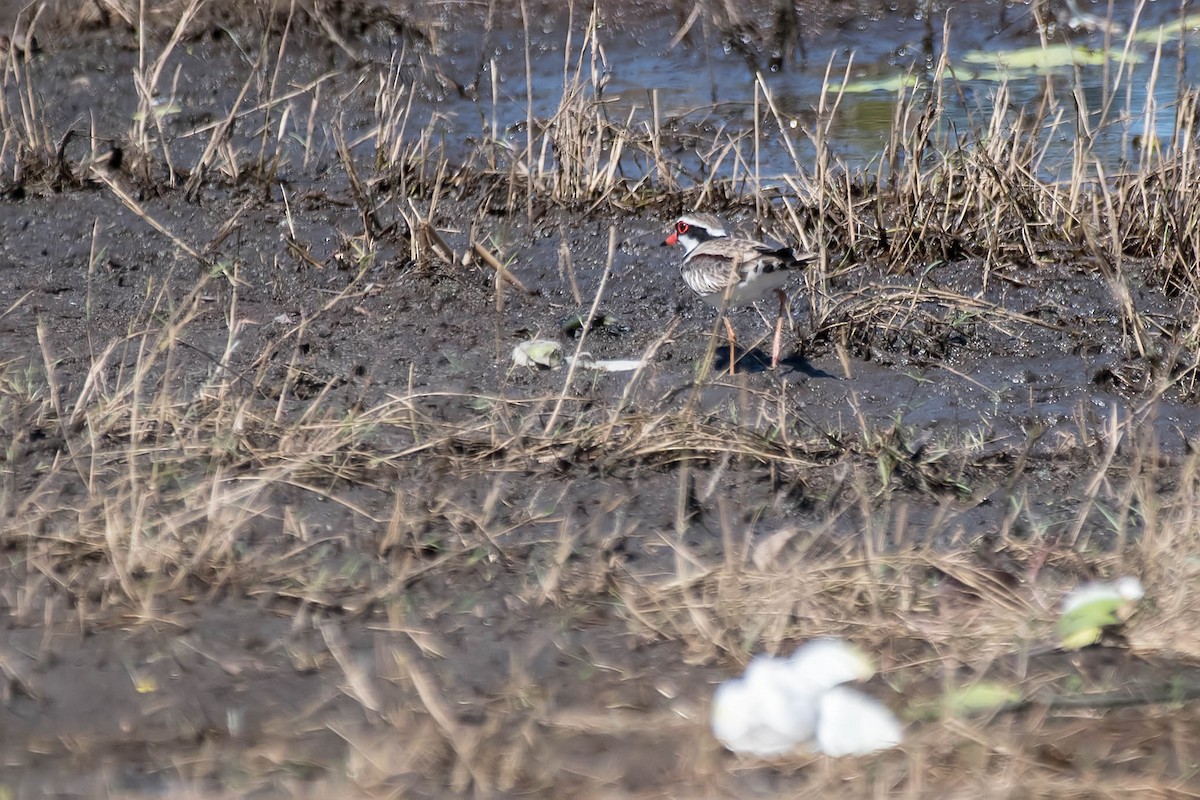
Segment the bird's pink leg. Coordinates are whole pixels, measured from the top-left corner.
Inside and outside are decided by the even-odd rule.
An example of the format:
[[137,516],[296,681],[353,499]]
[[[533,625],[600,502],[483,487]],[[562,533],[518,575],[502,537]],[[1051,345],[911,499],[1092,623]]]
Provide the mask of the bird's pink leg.
[[783,319],[786,312],[786,303],[787,299],[786,294],[782,289],[776,289],[775,291],[779,299],[780,303],[772,349],[771,368],[773,370],[777,367],[781,352],[781,340]]
[[730,353],[730,375],[735,374],[736,370],[735,351],[735,332],[727,316],[722,317],[726,327],[728,337]]

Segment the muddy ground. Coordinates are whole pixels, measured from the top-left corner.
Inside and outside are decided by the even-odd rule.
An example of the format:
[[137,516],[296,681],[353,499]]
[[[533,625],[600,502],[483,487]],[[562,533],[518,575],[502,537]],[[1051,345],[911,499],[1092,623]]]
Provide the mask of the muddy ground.
[[[743,346],[732,375],[715,313],[686,290],[663,236],[697,194],[665,192],[640,207],[512,196],[512,173],[489,167],[457,129],[426,162],[380,168],[368,146],[379,79],[397,51],[422,120],[473,81],[479,41],[504,59],[522,51],[519,12],[506,8],[486,31],[481,10],[448,12],[430,43],[429,15],[328,7],[328,30],[316,16],[202,10],[166,71],[179,108],[136,149],[138,35],[108,4],[74,14],[49,5],[38,27],[38,50],[4,88],[10,135],[49,147],[40,154],[7,145],[0,205],[0,364],[5,369],[0,662],[0,796],[777,796],[807,792],[923,796],[976,792],[999,770],[1029,791],[1099,797],[1147,785],[1157,792],[1194,790],[1200,721],[1186,700],[1164,717],[1158,705],[1063,714],[1038,707],[982,721],[914,724],[909,749],[845,763],[810,755],[772,766],[740,762],[711,740],[706,715],[713,684],[736,673],[747,654],[829,632],[855,637],[885,668],[869,689],[897,708],[902,689],[937,691],[956,671],[1024,677],[1003,647],[936,670],[927,632],[875,598],[835,619],[820,598],[798,603],[770,636],[711,597],[713,633],[689,636],[675,587],[783,536],[808,542],[789,569],[801,581],[807,564],[859,563],[853,553],[933,551],[978,559],[952,581],[945,566],[922,566],[929,604],[976,614],[974,574],[1019,592],[1041,579],[1065,587],[1135,563],[1117,557],[1151,523],[1128,505],[1127,481],[1150,467],[1164,497],[1185,483],[1200,410],[1190,378],[1163,385],[1163,370],[1184,372],[1193,299],[1166,283],[1150,261],[1127,260],[1119,281],[1067,237],[1007,263],[964,252],[902,264],[831,233],[818,266],[796,280],[782,367],[766,370],[771,304],[731,312]],[[1200,682],[1200,667],[1178,653],[1127,654],[1118,644],[1093,652],[1033,656],[1041,684],[1137,691]],[[514,368],[512,347],[536,335],[578,344],[567,321],[588,311],[601,283],[607,324],[589,331],[584,348],[597,358],[647,358],[637,374]],[[783,205],[735,195],[712,205],[743,233],[795,242]],[[248,79],[254,100],[321,83],[236,126],[195,185],[187,180]],[[606,21],[612,39],[669,38],[687,14],[648,6],[622,9]],[[562,14],[534,8],[534,53],[560,68]],[[1126,325],[1122,287],[1151,327],[1155,353],[1145,356]],[[813,16],[827,33],[879,15],[836,6]],[[471,243],[492,251],[524,288],[502,284]],[[282,31],[289,36],[278,87],[267,89]],[[25,98],[39,104],[33,130],[13,117]],[[165,47],[170,26],[156,18],[150,49]],[[445,254],[415,221],[429,211]],[[340,134],[353,154],[354,179],[337,149]],[[648,430],[675,425],[678,437],[654,440]],[[433,163],[449,164],[436,199]],[[1134,418],[1120,449],[1110,435]],[[6,26],[21,6],[0,4]]]

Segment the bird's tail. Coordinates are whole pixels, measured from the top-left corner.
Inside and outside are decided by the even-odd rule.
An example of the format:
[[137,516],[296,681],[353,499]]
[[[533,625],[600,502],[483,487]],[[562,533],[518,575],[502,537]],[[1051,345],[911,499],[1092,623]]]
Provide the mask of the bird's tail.
[[818,253],[799,251],[792,247],[782,247],[777,249],[763,248],[764,254],[778,259],[789,269],[803,269],[818,258]]

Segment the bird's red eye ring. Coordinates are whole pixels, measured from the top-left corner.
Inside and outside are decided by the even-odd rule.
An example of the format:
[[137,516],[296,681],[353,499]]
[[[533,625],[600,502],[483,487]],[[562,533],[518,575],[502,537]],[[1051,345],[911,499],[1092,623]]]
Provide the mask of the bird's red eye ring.
[[677,233],[682,234],[686,234],[690,227],[688,223],[683,221],[678,221],[676,225],[676,229]]

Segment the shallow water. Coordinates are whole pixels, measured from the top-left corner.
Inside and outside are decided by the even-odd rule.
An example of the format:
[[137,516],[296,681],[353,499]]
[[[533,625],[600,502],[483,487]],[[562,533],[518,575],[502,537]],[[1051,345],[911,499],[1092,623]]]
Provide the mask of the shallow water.
[[[1180,27],[1178,6],[1115,0],[1110,15],[1121,33],[1068,27],[1065,7],[1040,33],[1031,6],[1001,2],[974,3],[930,13],[893,6],[895,10],[813,20],[812,31],[801,31],[806,57],[771,71],[769,45],[746,34],[747,47],[756,53],[759,79],[748,57],[728,44],[710,21],[697,19],[682,39],[677,35],[686,22],[659,11],[617,11],[599,28],[597,51],[581,51],[587,19],[549,12],[533,15],[528,79],[521,21],[512,18],[485,37],[461,29],[445,40],[452,69],[479,63],[481,46],[485,59],[476,101],[446,97],[437,110],[449,115],[446,140],[451,147],[464,134],[495,125],[498,136],[523,146],[527,109],[538,120],[550,120],[562,99],[565,73],[601,76],[601,97],[611,119],[681,133],[718,131],[729,140],[743,136],[735,150],[720,166],[727,177],[756,171],[763,185],[797,168],[779,130],[782,122],[802,170],[811,168],[817,153],[812,141],[823,91],[831,105],[845,77],[847,87],[827,135],[832,157],[848,169],[874,171],[892,127],[903,82],[916,83],[921,97],[945,49],[948,61],[943,96],[946,143],[987,125],[997,102],[1007,101],[1007,123],[1031,124],[1039,105],[1051,98],[1058,106],[1040,120],[1045,156],[1037,166],[1043,177],[1056,177],[1069,167],[1078,133],[1076,97],[1086,101],[1091,154],[1110,171],[1143,158],[1146,141],[1169,145],[1174,135],[1176,94],[1180,85],[1191,86],[1200,70],[1185,54],[1197,43],[1197,20]],[[1105,4],[1085,5],[1083,12],[1108,18]],[[757,103],[761,125],[758,136],[744,135],[753,131]],[[526,84],[532,86],[533,103],[526,108]],[[1161,27],[1164,42],[1156,60],[1156,44]],[[766,110],[768,93],[779,117]],[[568,45],[573,55],[568,66],[563,54]]]

